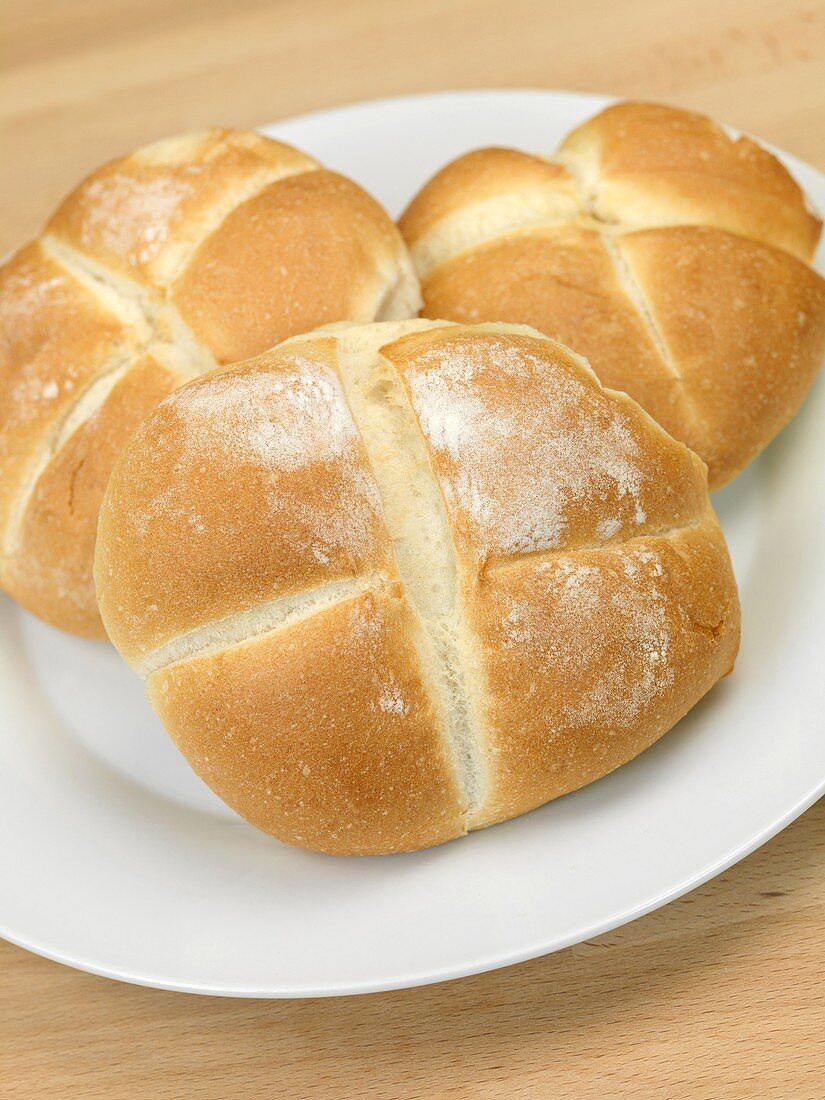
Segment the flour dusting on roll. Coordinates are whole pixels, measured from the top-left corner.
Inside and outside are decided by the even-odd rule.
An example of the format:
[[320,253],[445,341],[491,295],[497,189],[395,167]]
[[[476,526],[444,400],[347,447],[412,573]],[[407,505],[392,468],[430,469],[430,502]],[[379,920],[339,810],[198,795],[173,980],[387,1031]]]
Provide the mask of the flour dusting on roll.
[[300,151],[253,133],[217,130],[170,138],[143,148],[96,171],[66,198],[39,236],[0,268],[0,586],[21,604],[51,624],[81,635],[103,636],[91,574],[98,510],[114,458],[144,415],[176,386],[223,363],[246,358],[292,335],[334,320],[365,321],[411,317],[420,307],[418,283],[401,236],[381,206],[353,182],[325,168]]
[[491,148],[466,153],[437,173],[413,200],[399,222],[422,281],[424,316],[468,323],[495,321],[529,324],[585,355],[604,384],[632,395],[669,432],[695,450],[707,462],[712,490],[731,480],[777,435],[799,408],[825,355],[825,282],[810,266],[822,226],[795,180],[775,157],[744,136],[735,140],[705,117],[660,105],[629,102],[611,106],[564,138],[554,160],[514,150]]
[[334,324],[193,381],[160,403],[142,423],[117,462],[102,508],[95,569],[101,610],[111,639],[145,681],[149,698],[194,770],[231,806],[256,826],[292,844],[340,854],[394,853],[433,845],[519,814],[604,775],[655,742],[733,666],[740,631],[737,592],[724,540],[708,500],[705,465],[625,395],[603,389],[584,359],[524,326],[408,321],[368,325]]

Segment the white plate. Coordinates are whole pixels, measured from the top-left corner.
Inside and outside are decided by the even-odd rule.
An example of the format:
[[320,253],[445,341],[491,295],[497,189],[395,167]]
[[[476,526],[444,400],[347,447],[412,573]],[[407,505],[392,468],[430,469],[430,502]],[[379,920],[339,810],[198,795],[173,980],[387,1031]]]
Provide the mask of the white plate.
[[[107,645],[79,641],[46,628],[5,599],[0,606],[0,935],[73,966],[139,983],[213,994],[284,997],[344,994],[431,982],[505,965],[564,947],[635,918],[696,886],[757,847],[808,807],[825,788],[825,696],[822,667],[825,608],[825,387],[820,383],[792,427],[716,503],[731,546],[744,607],[742,651],[734,673],[653,749],[609,777],[513,822],[424,853],[353,861],[311,854],[279,844],[242,823],[203,786],[177,754],[144,700],[140,683]],[[463,150],[492,142],[550,151],[567,130],[602,106],[604,100],[583,95],[519,91],[455,93],[407,98],[338,109],[271,126],[266,132],[293,142],[360,181],[396,212],[434,170]],[[786,156],[808,193],[825,209],[825,176]]]

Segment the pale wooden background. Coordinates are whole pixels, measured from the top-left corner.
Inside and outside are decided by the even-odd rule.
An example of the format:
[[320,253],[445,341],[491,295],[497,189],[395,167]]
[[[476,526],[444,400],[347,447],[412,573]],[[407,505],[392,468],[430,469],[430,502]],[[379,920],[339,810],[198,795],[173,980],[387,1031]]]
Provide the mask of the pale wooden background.
[[[239,1097],[658,1097],[812,1098],[825,1096],[825,874],[825,803],[821,803],[765,848],[694,894],[623,929],[543,960],[437,987],[323,1002],[233,1002],[138,989],[77,973],[0,942],[0,1097],[234,1098]],[[34,231],[62,193],[95,164],[144,141],[178,130],[219,123],[246,126],[338,102],[413,91],[486,86],[560,87],[660,99],[700,109],[779,144],[825,170],[825,5],[789,0],[575,0],[569,4],[536,0],[284,0],[280,2],[161,0],[0,0],[3,52],[0,80],[0,255]]]

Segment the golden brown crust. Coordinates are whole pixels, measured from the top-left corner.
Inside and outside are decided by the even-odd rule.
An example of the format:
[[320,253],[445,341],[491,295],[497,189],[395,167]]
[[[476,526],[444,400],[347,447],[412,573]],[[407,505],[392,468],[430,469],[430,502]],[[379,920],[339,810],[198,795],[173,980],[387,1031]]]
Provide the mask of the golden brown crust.
[[116,465],[101,514],[96,568],[100,606],[112,641],[130,661],[139,661],[171,638],[264,601],[386,568],[391,558],[375,486],[335,373],[334,341],[318,337],[212,373],[187,384],[160,405],[133,436]]
[[472,824],[478,828],[515,816],[597,779],[639,754],[669,729],[733,666],[739,639],[739,613],[736,589],[725,543],[710,509],[699,521],[659,537],[644,537],[622,544],[524,560],[485,576],[472,604],[489,684],[486,752],[490,765],[488,797]]
[[39,477],[27,503],[13,557],[8,561],[7,588],[22,605],[45,621],[82,636],[106,637],[97,606],[92,571],[98,517],[110,470],[122,448],[143,417],[180,382],[177,376],[147,355],[133,364],[114,386],[102,405],[71,434]]
[[558,205],[559,212],[567,211],[568,216],[575,217],[578,212],[577,194],[571,174],[562,165],[513,149],[492,147],[475,150],[452,161],[430,181],[411,202],[399,221],[399,227],[408,243],[413,246],[435,226],[448,216],[470,205],[517,193],[524,201],[531,193],[540,193],[552,198]]
[[354,183],[334,173],[320,170],[279,181],[233,209],[218,229],[203,242],[171,290],[171,298],[195,334],[208,345],[221,363],[243,359],[298,333],[338,320],[369,321],[376,317],[388,285],[392,281],[400,259],[399,239],[383,208]]
[[744,136],[734,140],[707,117],[676,108],[649,103],[625,102],[613,105],[572,132],[561,145],[559,155],[581,178],[598,217],[630,228],[699,223],[750,237],[786,250],[804,260],[812,259],[823,223],[808,209],[803,192],[784,166],[773,155]]
[[645,323],[622,287],[614,264],[598,231],[580,223],[555,228],[525,231],[501,237],[441,264],[424,283],[424,315],[470,324],[485,320],[527,324],[567,345],[586,357],[604,385],[629,394],[673,435],[701,453],[702,432],[679,379],[663,360]]
[[[440,171],[414,200],[401,222],[423,281],[424,315],[468,323],[501,321],[529,324],[586,356],[605,385],[628,393],[672,434],[695,450],[707,462],[712,490],[734,478],[796,413],[825,351],[821,336],[825,318],[821,279],[796,257],[810,257],[819,238],[820,222],[807,209],[802,192],[779,160],[746,139],[734,141],[706,118],[667,107],[630,103],[614,105],[577,129],[563,142],[559,155],[576,178],[580,215],[543,222],[530,205],[507,156],[500,161],[488,149],[467,155]],[[630,262],[632,252],[652,256],[650,264]],[[769,309],[756,308],[758,292],[769,302]],[[490,197],[486,206],[476,200],[478,189]],[[658,297],[655,310],[648,289]],[[703,256],[703,274],[695,265]]]
[[[249,356],[324,320],[409,316],[418,309],[418,285],[401,236],[381,207],[354,184],[325,170],[303,153],[250,132],[216,130],[159,141],[98,170],[66,198],[41,237],[0,268],[0,585],[52,624],[74,632],[100,634],[101,627],[90,582],[96,509],[115,456],[114,438],[125,439],[136,423],[136,408],[149,409],[149,395],[159,391],[141,365],[148,355],[180,382],[225,361]],[[114,381],[131,368],[147,382],[146,400],[133,393],[129,408],[110,406],[102,419],[94,418]],[[78,468],[73,438],[82,439],[82,482],[90,491],[67,492],[69,472]],[[19,541],[19,527],[26,516],[26,550]],[[28,500],[38,485],[39,501]]]
[[569,548],[623,539],[689,521],[703,505],[706,495],[705,469],[697,456],[659,429],[625,396],[606,392],[578,357],[553,341],[511,332],[451,326],[409,334],[381,350],[401,374],[429,451],[432,468],[439,482],[459,554],[483,568],[517,557],[562,546]]
[[201,777],[232,807],[259,828],[293,844],[338,854],[372,854],[413,850],[442,842],[463,833],[461,798],[436,715],[421,676],[417,654],[410,640],[416,628],[402,593],[364,594],[272,635],[153,674],[148,683],[149,696],[178,746]]
[[[189,384],[156,408],[130,442],[114,471],[101,513],[95,576],[107,630],[126,658],[148,676],[149,695],[182,751],[215,791],[254,824],[290,842],[336,853],[392,852],[434,844],[525,810],[603,774],[651,744],[732,667],[738,636],[737,590],[721,534],[708,502],[703,464],[625,396],[603,390],[582,359],[532,330],[501,325],[470,327],[422,321],[326,329]],[[439,504],[435,510],[422,505],[432,487]],[[336,528],[346,534],[346,548],[328,537]],[[358,509],[380,487],[361,521]]]
[[36,459],[86,388],[112,365],[123,348],[124,332],[118,321],[64,269],[46,255],[37,241],[22,249],[0,269],[0,525],[0,531],[5,535],[15,507],[18,484],[25,479]]
[[188,250],[219,219],[250,193],[272,180],[318,168],[317,162],[289,146],[243,131],[213,130],[166,139],[107,164],[84,180],[64,201],[47,224],[46,231],[103,266],[161,289],[167,285]]
[[709,467],[711,488],[717,488],[729,481],[778,434],[800,407],[825,356],[825,281],[809,267],[783,251],[727,233],[698,227],[635,232],[619,238],[618,244],[646,298],[653,318],[703,426],[699,450]]

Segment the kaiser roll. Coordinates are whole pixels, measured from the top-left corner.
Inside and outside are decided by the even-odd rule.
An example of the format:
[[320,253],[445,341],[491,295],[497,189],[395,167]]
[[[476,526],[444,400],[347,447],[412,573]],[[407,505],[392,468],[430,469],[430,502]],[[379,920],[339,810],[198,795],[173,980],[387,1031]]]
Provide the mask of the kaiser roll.
[[530,324],[586,355],[603,384],[630,394],[672,434],[695,450],[708,464],[711,489],[730,481],[769,443],[799,408],[825,353],[825,283],[809,266],[822,227],[795,181],[775,157],[746,138],[734,140],[704,116],[643,102],[613,105],[567,136],[553,160],[503,148],[481,149],[459,158],[437,174],[414,199],[400,222],[423,283],[424,315],[465,322],[504,321]]
[[384,853],[421,848],[512,817],[598,778],[638,754],[671,727],[734,664],[740,613],[728,552],[707,495],[705,465],[625,395],[604,389],[581,357],[531,329],[499,324],[471,326],[411,321],[363,326],[333,325],[191,382],[162,401],[142,423],[118,459],[101,511],[95,570],[102,617],[115,646],[146,681],[149,698],[191,766],[226,802],[255,825],[289,843],[334,853]]
[[289,336],[330,320],[409,317],[420,305],[417,282],[400,235],[382,208],[359,187],[290,147],[252,133],[220,130],[181,136],[150,145],[95,172],[64,201],[41,234],[0,268],[0,585],[28,609],[54,625],[82,635],[103,635],[92,583],[93,544],[100,502],[114,458],[144,414],[178,384],[218,364],[252,355]]

